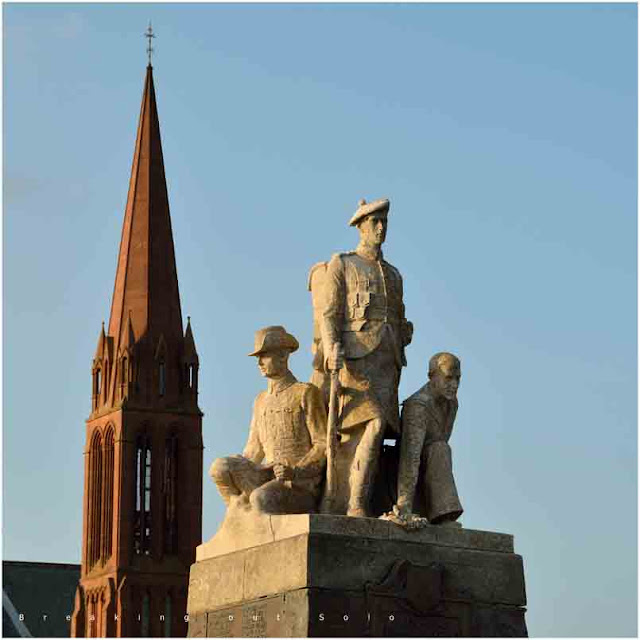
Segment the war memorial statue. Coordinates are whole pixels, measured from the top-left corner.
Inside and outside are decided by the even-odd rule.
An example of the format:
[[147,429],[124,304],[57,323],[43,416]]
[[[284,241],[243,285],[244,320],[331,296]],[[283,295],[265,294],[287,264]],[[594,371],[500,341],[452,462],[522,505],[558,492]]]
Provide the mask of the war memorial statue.
[[258,512],[278,514],[295,513],[310,513],[315,510],[325,463],[326,431],[326,413],[320,393],[313,385],[299,382],[288,368],[288,356],[299,348],[298,341],[281,326],[270,326],[256,332],[254,351],[248,355],[256,357],[261,374],[268,379],[268,389],[259,394],[255,401],[248,440],[243,454],[215,460],[209,472],[228,506],[232,496],[244,496]]
[[[404,350],[412,341],[413,325],[406,318],[401,273],[384,259],[381,248],[386,238],[390,200],[361,201],[349,224],[357,228],[361,239],[355,251],[340,253],[312,268],[308,280],[314,311],[313,371],[310,383],[299,382],[288,368],[289,354],[298,349],[298,341],[280,325],[258,330],[252,353],[268,386],[256,399],[244,454],[215,459],[209,472],[228,508],[217,534],[196,549],[196,563],[191,566],[188,600],[189,637],[465,636],[520,637],[528,635],[524,618],[526,601],[522,558],[514,553],[512,535],[465,529],[457,521],[463,512],[453,475],[450,439],[458,409],[458,391],[461,371],[459,357],[441,350],[429,359],[428,382],[403,403],[401,416],[397,397],[401,370],[407,363]],[[372,500],[376,479],[394,488],[386,512]],[[395,442],[391,466],[381,453],[385,437]]]
[[[399,433],[398,387],[402,367],[406,365],[404,349],[411,341],[414,327],[405,317],[402,278],[399,271],[383,258],[382,245],[386,238],[390,203],[387,198],[371,202],[361,201],[349,224],[358,228],[360,241],[355,251],[334,255],[328,264],[320,263],[313,267],[309,279],[314,297],[316,330],[320,335],[322,356],[315,355],[314,365],[323,372],[339,372],[339,385],[332,385],[330,403],[337,404],[337,415],[329,426],[330,432],[336,432],[338,423],[342,443],[355,440],[351,447],[347,445],[341,448],[351,450],[347,476],[334,483],[330,477],[323,512],[342,513],[346,497],[346,515],[364,517],[371,515],[370,502],[383,439],[386,432]],[[341,488],[349,492],[341,501],[337,494]],[[338,461],[330,460],[330,465],[339,465]],[[335,448],[329,454],[340,455]],[[311,380],[319,380],[317,373]]]
[[428,375],[430,380],[403,403],[401,420],[402,434],[397,485],[397,501],[388,519],[411,528],[422,525],[425,519],[417,515],[414,506],[417,488],[420,484],[425,503],[417,508],[426,512],[428,522],[432,524],[453,524],[463,512],[453,476],[451,448],[448,443],[453,427],[458,408],[457,393],[460,380],[460,360],[453,354],[446,352],[435,353],[429,361]]

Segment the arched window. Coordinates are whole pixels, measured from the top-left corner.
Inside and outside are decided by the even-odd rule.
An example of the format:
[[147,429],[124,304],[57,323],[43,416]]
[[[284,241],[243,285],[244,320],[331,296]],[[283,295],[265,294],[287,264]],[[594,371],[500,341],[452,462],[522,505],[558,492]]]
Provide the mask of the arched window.
[[102,501],[103,479],[102,439],[99,431],[95,431],[91,440],[89,455],[89,467],[88,510],[89,518],[87,536],[87,565],[91,569],[101,557],[100,537],[102,526]]
[[114,466],[114,432],[112,427],[109,427],[105,436],[104,449],[104,469],[103,492],[103,509],[102,534],[101,538],[102,542],[102,557],[105,562],[112,554],[113,507]]
[[163,485],[164,501],[164,552],[168,554],[177,554],[177,490],[178,441],[176,434],[171,434],[165,442],[164,479]]
[[151,537],[152,529],[151,506],[151,440],[147,434],[141,434],[136,440],[136,509],[134,523],[134,549],[136,554],[143,555],[149,555],[151,551]]

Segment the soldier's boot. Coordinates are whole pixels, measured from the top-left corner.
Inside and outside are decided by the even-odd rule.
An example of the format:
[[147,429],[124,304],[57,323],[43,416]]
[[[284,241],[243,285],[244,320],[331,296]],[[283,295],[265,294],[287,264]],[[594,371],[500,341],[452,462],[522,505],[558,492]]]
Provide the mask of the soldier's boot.
[[370,517],[370,504],[374,481],[378,468],[384,425],[382,419],[371,420],[367,425],[361,440],[357,447],[354,459],[351,466],[349,482],[351,489],[347,512],[346,516],[359,517]]

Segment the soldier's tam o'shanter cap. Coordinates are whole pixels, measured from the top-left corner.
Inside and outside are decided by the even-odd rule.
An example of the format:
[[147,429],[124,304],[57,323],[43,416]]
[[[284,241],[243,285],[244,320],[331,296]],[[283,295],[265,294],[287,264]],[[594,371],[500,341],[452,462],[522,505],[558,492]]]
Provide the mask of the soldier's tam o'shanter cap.
[[286,349],[292,352],[296,351],[299,347],[299,343],[295,337],[287,332],[283,326],[268,326],[255,332],[254,351],[248,356],[257,356],[263,353],[271,351]]
[[356,226],[362,219],[371,214],[377,212],[388,214],[390,203],[387,198],[383,198],[367,203],[365,199],[361,199],[357,210],[349,222],[349,226]]

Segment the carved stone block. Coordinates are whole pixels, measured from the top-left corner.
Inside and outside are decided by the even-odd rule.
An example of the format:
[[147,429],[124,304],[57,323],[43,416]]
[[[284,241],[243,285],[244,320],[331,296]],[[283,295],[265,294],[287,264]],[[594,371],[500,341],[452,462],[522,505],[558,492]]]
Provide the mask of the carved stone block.
[[527,636],[524,615],[526,602],[522,558],[513,553],[513,539],[510,535],[428,525],[425,529],[411,533],[389,522],[375,519],[306,515],[273,516],[273,541],[256,545],[251,535],[237,541],[237,552],[211,556],[192,565],[188,603],[190,637],[201,637],[205,615],[207,637],[345,637],[382,636],[387,637]]

